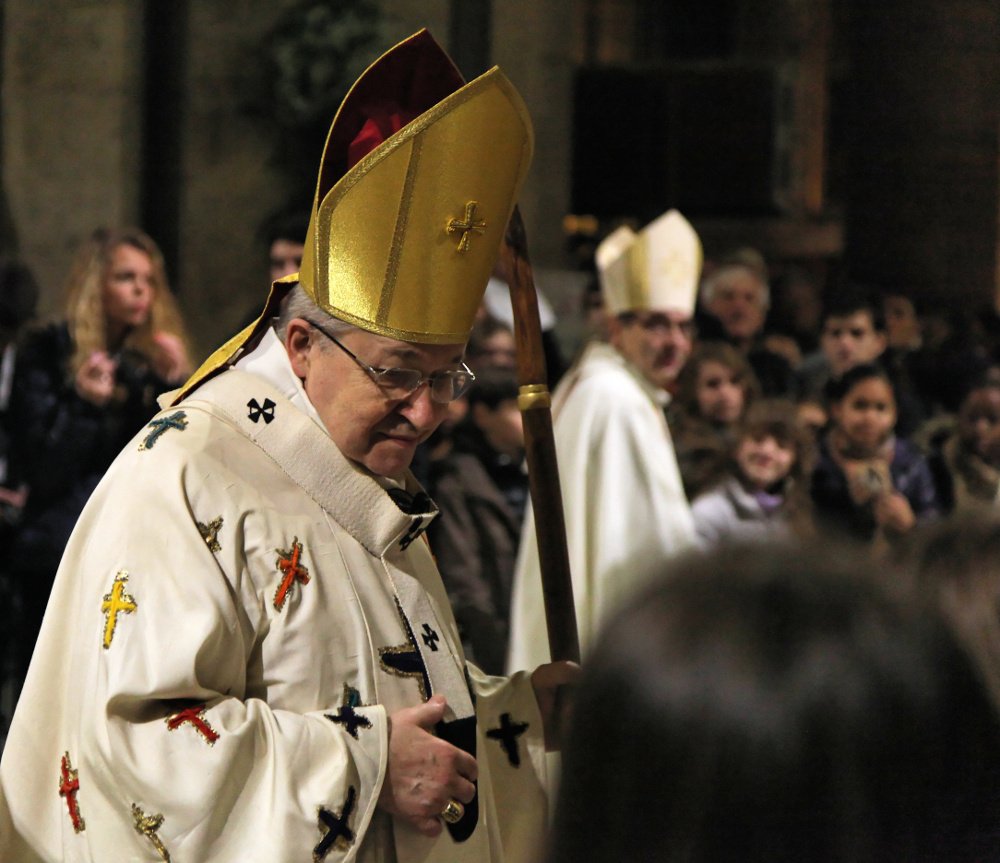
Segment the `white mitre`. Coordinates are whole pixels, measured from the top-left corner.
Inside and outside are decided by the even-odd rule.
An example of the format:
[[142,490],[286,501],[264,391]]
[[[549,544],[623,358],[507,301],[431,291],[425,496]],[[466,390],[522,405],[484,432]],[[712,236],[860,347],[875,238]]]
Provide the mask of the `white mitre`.
[[637,234],[626,228],[620,228],[607,237],[597,249],[596,262],[607,309],[613,314],[646,309],[676,311],[691,315],[694,311],[703,258],[701,242],[689,222],[677,210],[671,210],[652,222]]
[[606,237],[598,246],[595,252],[595,262],[606,308],[617,314],[630,292],[629,284],[631,279],[628,270],[628,262],[625,254],[637,239],[637,234],[628,226],[621,226]]

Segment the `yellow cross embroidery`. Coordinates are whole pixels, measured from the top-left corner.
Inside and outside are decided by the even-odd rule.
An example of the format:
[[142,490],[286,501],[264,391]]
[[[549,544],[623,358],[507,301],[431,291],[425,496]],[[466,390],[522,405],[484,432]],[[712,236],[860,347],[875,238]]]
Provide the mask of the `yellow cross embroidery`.
[[133,613],[137,607],[135,600],[124,590],[129,574],[124,570],[120,570],[115,577],[111,592],[103,597],[101,608],[106,617],[106,622],[104,630],[103,645],[104,649],[108,649],[112,641],[117,622],[117,616],[120,612],[125,613]]
[[157,834],[164,820],[164,815],[158,814],[149,816],[139,807],[134,802],[131,807],[135,828],[137,832],[149,839],[165,863],[169,863],[170,855]]
[[471,201],[466,204],[464,219],[451,219],[447,226],[447,233],[461,233],[461,238],[458,247],[458,251],[463,252],[469,250],[472,233],[483,234],[486,227],[486,221],[476,216],[477,201]]

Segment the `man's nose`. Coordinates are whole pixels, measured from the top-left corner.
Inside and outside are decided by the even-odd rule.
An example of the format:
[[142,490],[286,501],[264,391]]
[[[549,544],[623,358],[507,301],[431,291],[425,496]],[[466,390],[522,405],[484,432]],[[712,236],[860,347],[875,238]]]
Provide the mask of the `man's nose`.
[[431,388],[428,381],[424,381],[400,406],[400,411],[416,428],[423,430],[436,424],[446,410],[447,406],[434,401],[431,396]]

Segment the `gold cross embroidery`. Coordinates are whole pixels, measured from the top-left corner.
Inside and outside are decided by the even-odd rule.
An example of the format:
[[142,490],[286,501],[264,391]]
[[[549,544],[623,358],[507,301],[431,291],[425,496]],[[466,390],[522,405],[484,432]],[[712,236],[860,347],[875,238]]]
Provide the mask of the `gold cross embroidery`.
[[104,649],[108,649],[111,645],[117,622],[117,616],[120,612],[125,613],[133,613],[137,607],[135,600],[124,590],[129,574],[124,570],[120,570],[115,577],[111,592],[103,597],[101,608],[106,617],[106,622],[104,630],[103,645]]
[[477,218],[476,213],[478,202],[471,201],[466,204],[464,219],[451,219],[447,226],[447,233],[461,233],[461,238],[457,247],[459,252],[469,251],[472,233],[483,234],[486,227],[485,219]]
[[221,551],[221,545],[218,540],[218,534],[223,524],[223,518],[221,515],[206,524],[200,522],[196,522],[197,526],[202,537],[205,541],[209,549],[213,552],[217,552]]
[[170,855],[157,834],[164,820],[164,815],[158,814],[149,816],[139,807],[134,802],[131,806],[135,829],[138,833],[149,839],[160,856],[165,863],[170,863]]

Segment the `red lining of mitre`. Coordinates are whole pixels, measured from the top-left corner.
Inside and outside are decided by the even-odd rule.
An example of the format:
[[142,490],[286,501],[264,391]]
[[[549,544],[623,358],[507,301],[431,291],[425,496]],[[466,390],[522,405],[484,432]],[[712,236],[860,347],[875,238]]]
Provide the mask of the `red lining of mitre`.
[[329,135],[320,180],[319,195],[320,201],[336,181],[368,153],[408,123],[463,86],[464,80],[451,60],[426,29],[398,45],[370,67],[354,86],[341,106]]

